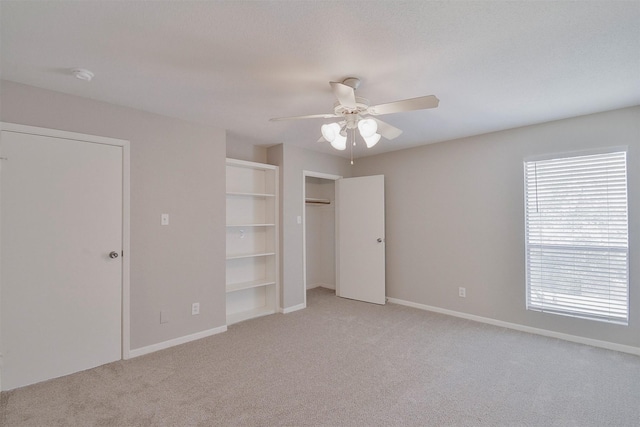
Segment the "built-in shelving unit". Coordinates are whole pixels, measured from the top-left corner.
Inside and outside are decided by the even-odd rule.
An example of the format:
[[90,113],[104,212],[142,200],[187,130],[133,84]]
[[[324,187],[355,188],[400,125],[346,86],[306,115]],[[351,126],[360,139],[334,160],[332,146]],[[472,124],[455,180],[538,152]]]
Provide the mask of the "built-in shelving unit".
[[279,291],[278,262],[278,166],[231,159],[227,159],[226,168],[226,229],[226,259],[227,325],[245,320],[278,312]]

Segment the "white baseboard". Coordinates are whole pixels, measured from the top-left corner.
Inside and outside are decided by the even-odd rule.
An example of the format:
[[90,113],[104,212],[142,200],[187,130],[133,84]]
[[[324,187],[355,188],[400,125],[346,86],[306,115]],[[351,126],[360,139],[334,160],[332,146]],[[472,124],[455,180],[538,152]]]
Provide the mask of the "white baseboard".
[[226,325],[215,328],[184,336],[137,349],[129,350],[129,358],[137,357],[182,344],[207,337],[227,331],[227,326]]
[[564,340],[581,344],[628,353],[640,356],[640,347],[630,346],[593,339],[562,333],[517,324],[465,313],[426,305],[398,299],[394,298],[388,298],[387,301],[392,303],[452,316],[474,321],[525,332]]
[[286,314],[306,308],[306,304],[304,303],[293,306],[284,308],[283,308],[279,310],[282,314]]

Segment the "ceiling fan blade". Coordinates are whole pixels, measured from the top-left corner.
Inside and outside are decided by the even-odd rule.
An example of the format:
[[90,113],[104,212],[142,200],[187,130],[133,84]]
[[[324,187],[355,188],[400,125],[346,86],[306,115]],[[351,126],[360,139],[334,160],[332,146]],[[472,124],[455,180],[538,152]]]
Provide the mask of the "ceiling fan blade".
[[377,131],[380,135],[389,140],[394,139],[401,135],[403,131],[387,123],[375,118],[371,118],[376,122],[378,126]]
[[307,115],[301,116],[284,117],[278,118],[274,118],[268,119],[271,121],[298,120],[301,119],[328,118],[342,117],[333,113],[328,113],[326,114]]
[[355,92],[353,88],[342,83],[336,82],[330,82],[330,84],[336,97],[342,106],[351,109],[356,109],[356,105]]
[[372,115],[380,115],[401,112],[433,108],[437,107],[439,103],[439,99],[433,95],[425,96],[382,104],[369,107],[367,112]]

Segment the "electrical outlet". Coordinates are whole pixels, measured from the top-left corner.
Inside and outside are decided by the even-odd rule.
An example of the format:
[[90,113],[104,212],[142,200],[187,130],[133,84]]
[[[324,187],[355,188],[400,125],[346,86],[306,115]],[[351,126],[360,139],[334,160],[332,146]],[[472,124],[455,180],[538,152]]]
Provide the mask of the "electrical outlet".
[[461,297],[465,298],[466,296],[466,288],[462,287],[459,287],[459,297]]
[[198,315],[200,310],[200,307],[198,302],[192,304],[192,315]]

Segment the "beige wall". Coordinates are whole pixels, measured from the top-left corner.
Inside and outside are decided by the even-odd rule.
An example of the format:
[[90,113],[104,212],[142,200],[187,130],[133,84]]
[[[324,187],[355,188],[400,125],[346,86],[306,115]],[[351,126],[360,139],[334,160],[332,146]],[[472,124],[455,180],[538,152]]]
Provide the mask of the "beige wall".
[[[387,296],[413,302],[542,329],[638,347],[640,343],[640,235],[640,106],[615,111],[563,120],[431,145],[360,159],[355,164],[355,176],[384,174],[386,197],[386,245]],[[525,287],[523,173],[523,158],[536,155],[628,145],[628,164],[630,236],[630,326],[621,326],[525,310]],[[458,298],[458,287],[466,287],[467,298]]]
[[228,158],[263,163],[267,163],[267,148],[262,146],[255,145],[250,142],[245,141],[231,134],[227,134],[226,147],[226,155]]
[[[1,106],[0,120],[8,122],[123,139],[131,142],[131,350],[225,325],[225,242],[224,238],[225,220],[225,130],[173,119],[132,109],[10,82],[2,81],[0,87]],[[170,213],[170,226],[160,227],[160,213]],[[191,316],[191,302],[200,302],[200,316]],[[168,315],[169,322],[161,325],[159,321],[161,309]]]
[[303,224],[297,224],[297,216],[302,217],[304,204],[303,197],[304,180],[303,171],[309,171],[351,177],[351,167],[348,159],[307,150],[299,147],[281,144],[267,149],[268,163],[280,166],[280,197],[281,205],[280,216],[281,224],[280,233],[281,259],[282,302],[281,306],[285,309],[298,306],[304,303],[305,299],[303,263]]

